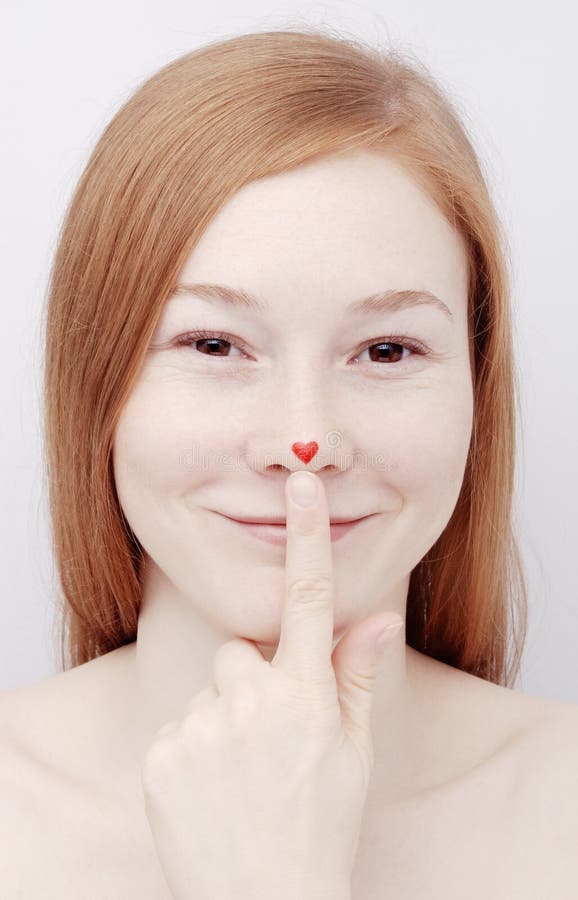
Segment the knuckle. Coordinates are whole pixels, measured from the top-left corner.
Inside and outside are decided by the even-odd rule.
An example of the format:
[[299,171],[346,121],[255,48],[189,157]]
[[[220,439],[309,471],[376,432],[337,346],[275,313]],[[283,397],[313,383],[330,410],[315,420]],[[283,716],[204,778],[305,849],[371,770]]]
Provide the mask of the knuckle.
[[204,743],[213,741],[218,731],[216,716],[214,710],[206,708],[193,708],[183,720],[182,725],[182,731],[185,743],[185,749],[190,754],[202,741]]
[[320,526],[318,521],[313,517],[304,517],[293,524],[295,531],[301,536],[309,537],[318,536],[320,533]]
[[154,741],[149,747],[144,757],[141,768],[142,780],[145,787],[153,787],[158,783],[163,781],[174,766],[175,755],[173,743],[166,737],[163,737]]
[[364,692],[368,695],[371,696],[375,687],[376,675],[373,673],[363,673],[358,671],[346,670],[345,685],[343,689],[343,694],[352,699],[359,692]]
[[333,579],[326,575],[314,574],[299,578],[292,582],[289,587],[289,596],[297,601],[309,603],[319,601],[326,601],[333,589]]
[[227,641],[219,646],[214,656],[214,666],[221,666],[226,664],[228,658],[232,648],[234,649],[236,642],[232,641]]
[[256,714],[261,704],[261,694],[254,684],[244,682],[239,684],[234,692],[229,699],[229,708],[235,722],[242,722]]

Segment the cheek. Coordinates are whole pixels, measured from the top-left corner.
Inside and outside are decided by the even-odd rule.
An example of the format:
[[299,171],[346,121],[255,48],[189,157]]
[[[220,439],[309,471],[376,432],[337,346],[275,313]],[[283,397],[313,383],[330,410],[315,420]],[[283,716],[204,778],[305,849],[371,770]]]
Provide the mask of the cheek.
[[473,420],[473,404],[471,394],[466,396],[459,402],[441,403],[432,407],[426,447],[419,470],[421,477],[421,490],[432,502],[440,504],[442,517],[445,508],[445,520],[449,520],[459,496],[463,480],[470,444]]
[[115,433],[113,451],[113,463],[118,493],[138,491],[168,497],[181,494],[197,484],[218,467],[224,455],[231,452],[227,442],[226,417],[218,413],[213,406],[199,401],[184,390],[182,383],[170,384],[143,379],[134,390],[121,413]]
[[123,410],[118,423],[114,439],[113,456],[114,471],[119,497],[123,494],[141,492],[148,494],[160,490],[164,491],[178,485],[183,476],[183,466],[181,458],[185,456],[185,443],[175,438],[174,424],[167,413],[140,401],[141,398],[133,396]]
[[473,402],[471,387],[466,383],[454,389],[418,392],[399,399],[398,403],[392,404],[387,419],[387,428],[380,439],[387,450],[385,456],[394,482],[402,495],[427,504],[455,505],[463,479],[472,430]]

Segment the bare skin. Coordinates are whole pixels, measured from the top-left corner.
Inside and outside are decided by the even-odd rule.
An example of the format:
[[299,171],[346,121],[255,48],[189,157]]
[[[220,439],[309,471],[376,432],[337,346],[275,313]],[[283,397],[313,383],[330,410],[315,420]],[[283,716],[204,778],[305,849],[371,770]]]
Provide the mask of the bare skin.
[[[462,899],[465,879],[473,879],[467,896],[509,900],[513,897],[571,899],[577,881],[570,854],[577,832],[571,781],[578,740],[578,717],[574,706],[527,696],[474,678],[404,647],[410,681],[415,687],[420,716],[415,719],[413,771],[416,785],[385,801],[377,767],[370,787],[352,887],[354,900],[391,897],[418,900],[427,884],[431,898]],[[35,900],[101,900],[105,897],[171,900],[159,866],[143,807],[138,765],[130,762],[134,704],[134,682],[131,676],[136,647],[133,643],[75,669],[1,696],[0,706],[2,730],[0,787],[2,796],[0,881],[5,897]],[[396,760],[400,783],[410,775],[403,759]],[[549,802],[539,787],[545,783],[557,792]]]

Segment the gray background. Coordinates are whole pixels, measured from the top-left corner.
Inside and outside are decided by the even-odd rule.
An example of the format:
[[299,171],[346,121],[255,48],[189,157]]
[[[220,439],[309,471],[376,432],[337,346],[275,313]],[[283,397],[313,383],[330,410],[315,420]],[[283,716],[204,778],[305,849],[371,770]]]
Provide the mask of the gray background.
[[262,3],[245,0],[241,15],[234,3],[215,0],[207,12],[188,0],[151,3],[103,0],[92,6],[59,0],[46,5],[39,2],[4,4],[1,68],[2,157],[1,252],[2,343],[0,405],[1,578],[0,689],[10,689],[45,678],[58,670],[52,634],[54,615],[54,567],[49,550],[45,487],[42,482],[39,407],[42,351],[40,325],[49,269],[64,208],[92,149],[107,123],[134,89],[162,65],[208,41],[248,31],[322,23],[372,40],[392,41],[420,56],[457,101],[487,174],[495,202],[508,233],[512,253],[515,341],[523,391],[522,442],[519,449],[516,518],[529,580],[530,624],[522,674],[515,688],[521,692],[578,703],[578,595],[573,568],[576,556],[577,364],[573,341],[578,322],[575,269],[576,145],[577,24],[575,3],[552,2],[540,7],[524,2],[471,4],[449,0],[401,0],[367,3]]

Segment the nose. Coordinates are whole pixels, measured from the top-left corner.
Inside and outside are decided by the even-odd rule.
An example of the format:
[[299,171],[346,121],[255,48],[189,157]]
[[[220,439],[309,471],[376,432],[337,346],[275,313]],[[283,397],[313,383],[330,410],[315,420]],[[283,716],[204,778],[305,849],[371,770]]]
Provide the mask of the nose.
[[352,467],[355,453],[354,436],[342,428],[351,414],[348,407],[344,407],[342,396],[332,383],[325,380],[317,365],[307,366],[300,357],[295,364],[296,372],[284,370],[281,382],[277,384],[275,396],[262,399],[268,404],[264,428],[261,418],[259,430],[248,429],[244,436],[245,455],[250,462],[250,466],[263,475],[287,474],[305,467],[317,474],[335,475]]

